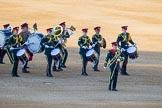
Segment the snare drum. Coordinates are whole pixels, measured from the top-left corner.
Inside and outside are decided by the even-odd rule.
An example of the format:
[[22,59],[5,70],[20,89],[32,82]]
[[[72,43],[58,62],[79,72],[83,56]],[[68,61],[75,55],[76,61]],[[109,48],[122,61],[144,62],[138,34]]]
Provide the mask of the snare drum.
[[138,58],[137,48],[134,46],[130,46],[127,50],[128,55],[130,59],[134,59]]
[[93,62],[97,60],[97,58],[95,54],[96,54],[94,49],[91,49],[87,51],[86,56],[88,60],[89,61]]
[[22,68],[24,66],[29,59],[29,56],[25,49],[21,49],[16,53],[18,54],[16,54],[18,58],[21,62],[22,64]]
[[56,48],[51,51],[51,56],[55,59],[53,60],[58,60],[56,61],[61,60],[61,52],[59,48]]
[[27,42],[28,44],[27,48],[28,48],[30,52],[34,54],[43,52],[43,50],[44,50],[40,44],[42,37],[43,39],[43,34],[39,33],[32,33],[28,38]]

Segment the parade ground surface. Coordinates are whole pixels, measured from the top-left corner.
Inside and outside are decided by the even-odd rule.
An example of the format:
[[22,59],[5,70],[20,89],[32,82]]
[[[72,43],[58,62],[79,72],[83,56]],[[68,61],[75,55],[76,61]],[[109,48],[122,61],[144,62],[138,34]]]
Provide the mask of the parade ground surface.
[[[29,62],[30,72],[31,73],[27,74],[21,72],[21,67],[19,66],[18,72],[20,76],[19,78],[11,77],[12,66],[9,62],[7,55],[4,60],[5,64],[0,64],[0,108],[75,108],[162,108],[162,33],[162,0],[82,0],[45,0],[0,0],[0,25],[7,23],[9,23],[13,26],[18,26],[25,22],[29,23],[30,28],[36,21],[38,25],[38,32],[46,34],[46,28],[52,27],[63,21],[66,21],[68,27],[73,24],[77,29],[75,33],[67,42],[67,48],[69,52],[69,56],[67,62],[67,68],[60,72],[53,72],[54,78],[49,78],[45,76],[47,62],[43,53],[35,54],[32,62]],[[104,70],[103,65],[107,52],[111,47],[110,43],[117,40],[116,39],[121,30],[121,25],[128,25],[128,32],[130,32],[132,39],[137,43],[139,58],[133,62],[129,59],[128,70],[129,76],[125,76],[119,75],[118,79],[117,92],[108,91],[109,69]],[[100,72],[94,72],[92,69],[92,64],[88,63],[87,71],[90,76],[81,76],[81,68],[82,66],[80,57],[78,53],[79,49],[77,45],[78,38],[82,35],[81,29],[85,27],[89,28],[88,35],[91,37],[94,33],[93,28],[98,25],[102,27],[101,32],[102,36],[107,40],[107,48],[101,50],[100,64],[99,65]]]

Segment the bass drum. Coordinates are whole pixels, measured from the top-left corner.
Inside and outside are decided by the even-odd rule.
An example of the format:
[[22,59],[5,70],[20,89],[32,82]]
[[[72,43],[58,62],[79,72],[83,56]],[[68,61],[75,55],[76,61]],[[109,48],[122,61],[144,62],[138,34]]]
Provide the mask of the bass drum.
[[0,47],[3,47],[5,43],[5,36],[3,32],[1,30],[0,33]]
[[9,39],[9,38],[12,34],[12,33],[10,29],[8,30],[0,30],[0,47],[3,47],[7,39]]
[[28,37],[27,44],[28,42],[27,48],[28,48],[30,52],[34,54],[43,52],[43,50],[44,50],[40,44],[42,37],[43,39],[43,34],[39,33],[33,33]]
[[1,32],[3,32],[5,36],[5,38],[9,39],[8,38],[12,35],[12,33],[10,29],[6,30],[1,30]]

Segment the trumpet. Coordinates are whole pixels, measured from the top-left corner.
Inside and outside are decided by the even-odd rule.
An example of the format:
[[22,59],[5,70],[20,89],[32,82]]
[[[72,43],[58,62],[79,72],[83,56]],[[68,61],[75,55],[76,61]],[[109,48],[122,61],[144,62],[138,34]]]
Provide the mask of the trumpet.
[[76,28],[72,25],[68,28],[65,29],[70,29],[72,31],[76,31]]

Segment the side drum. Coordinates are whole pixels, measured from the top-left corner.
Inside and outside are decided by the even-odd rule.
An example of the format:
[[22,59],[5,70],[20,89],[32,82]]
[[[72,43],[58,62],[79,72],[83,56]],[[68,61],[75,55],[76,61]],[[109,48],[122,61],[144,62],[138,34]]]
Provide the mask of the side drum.
[[97,57],[96,57],[94,49],[91,49],[87,51],[86,56],[88,60],[88,61],[95,62],[97,59]]
[[56,48],[51,51],[51,56],[55,59],[53,60],[59,61],[57,60],[61,60],[61,52],[59,48]]
[[130,46],[127,50],[128,55],[130,59],[134,59],[138,58],[137,48],[134,46]]
[[19,60],[21,61],[22,65],[20,66],[24,67],[26,63],[29,59],[29,56],[25,49],[21,49],[16,53],[18,54],[16,54]]

